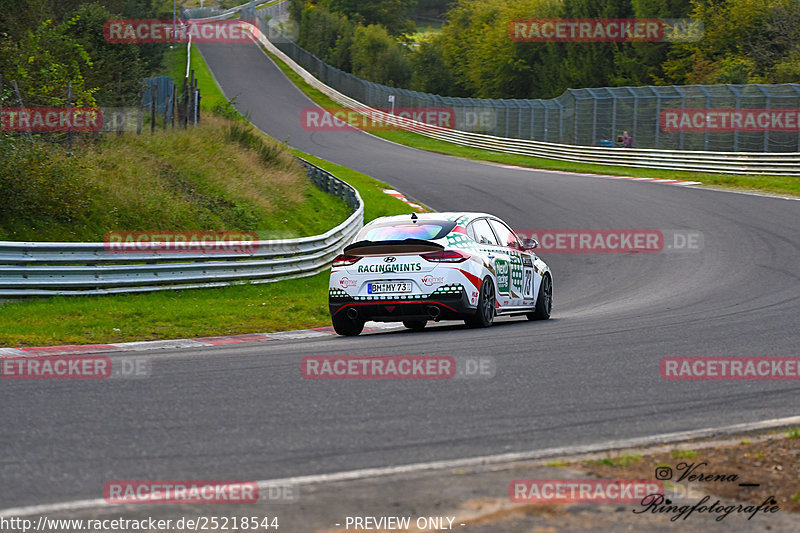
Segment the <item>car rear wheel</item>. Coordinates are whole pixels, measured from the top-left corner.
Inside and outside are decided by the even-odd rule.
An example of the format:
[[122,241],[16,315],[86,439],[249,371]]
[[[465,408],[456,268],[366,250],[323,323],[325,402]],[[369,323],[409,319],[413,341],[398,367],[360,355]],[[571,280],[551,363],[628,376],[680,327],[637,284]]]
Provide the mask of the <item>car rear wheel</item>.
[[419,331],[423,330],[426,326],[427,322],[426,320],[403,320],[403,324],[405,327],[414,331]]
[[552,281],[549,275],[545,274],[542,279],[539,290],[535,307],[534,312],[526,314],[529,320],[544,320],[549,319],[552,307]]
[[357,318],[355,319],[351,319],[346,316],[344,312],[339,312],[332,317],[332,322],[334,330],[337,334],[345,336],[358,336],[363,330],[365,321]]
[[476,314],[465,319],[465,323],[471,327],[489,327],[493,322],[495,314],[495,291],[493,282],[490,277],[486,277],[482,283],[477,307]]

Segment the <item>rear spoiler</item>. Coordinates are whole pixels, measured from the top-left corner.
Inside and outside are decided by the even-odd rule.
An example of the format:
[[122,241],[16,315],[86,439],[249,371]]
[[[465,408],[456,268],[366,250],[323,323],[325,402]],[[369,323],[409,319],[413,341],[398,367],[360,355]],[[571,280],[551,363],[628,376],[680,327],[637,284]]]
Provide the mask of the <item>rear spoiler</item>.
[[363,256],[375,256],[391,254],[399,255],[404,254],[421,253],[434,252],[444,250],[444,246],[433,242],[420,239],[405,239],[403,240],[371,241],[364,240],[356,242],[349,245],[344,248],[344,253],[348,255]]

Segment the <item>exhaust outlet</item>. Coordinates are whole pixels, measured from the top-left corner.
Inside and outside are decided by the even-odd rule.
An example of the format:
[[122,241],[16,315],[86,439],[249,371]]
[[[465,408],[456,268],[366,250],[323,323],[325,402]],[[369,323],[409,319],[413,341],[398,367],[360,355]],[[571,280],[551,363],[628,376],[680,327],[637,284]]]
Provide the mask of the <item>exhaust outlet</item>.
[[426,311],[429,315],[434,321],[438,321],[440,316],[441,312],[440,308],[438,306],[430,305],[426,307]]
[[347,309],[346,314],[347,318],[354,320],[358,317],[358,311],[355,307],[351,307]]

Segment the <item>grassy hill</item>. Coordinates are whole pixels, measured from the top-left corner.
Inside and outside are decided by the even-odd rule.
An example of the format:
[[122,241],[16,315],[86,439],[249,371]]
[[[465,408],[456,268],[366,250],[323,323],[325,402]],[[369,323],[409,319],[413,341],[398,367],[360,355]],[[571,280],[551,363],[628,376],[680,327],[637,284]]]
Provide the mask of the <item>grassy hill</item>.
[[323,233],[348,217],[351,212],[344,202],[317,189],[307,178],[304,171],[286,148],[243,124],[207,114],[202,125],[184,130],[116,136],[107,135],[69,150],[61,147],[21,141],[0,143],[0,155],[4,163],[0,176],[0,240],[67,241],[100,241],[106,232],[112,230],[247,230],[260,232],[262,238],[289,238]]

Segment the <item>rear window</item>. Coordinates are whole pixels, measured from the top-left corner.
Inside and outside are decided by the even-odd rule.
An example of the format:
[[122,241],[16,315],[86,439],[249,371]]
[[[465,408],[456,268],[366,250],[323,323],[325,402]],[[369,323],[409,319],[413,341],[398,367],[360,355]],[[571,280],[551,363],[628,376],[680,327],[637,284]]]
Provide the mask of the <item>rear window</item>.
[[409,222],[390,222],[378,224],[363,228],[357,237],[355,241],[370,241],[374,242],[411,239],[426,240],[436,240],[444,237],[455,227],[456,223],[449,221],[427,221],[415,223]]

